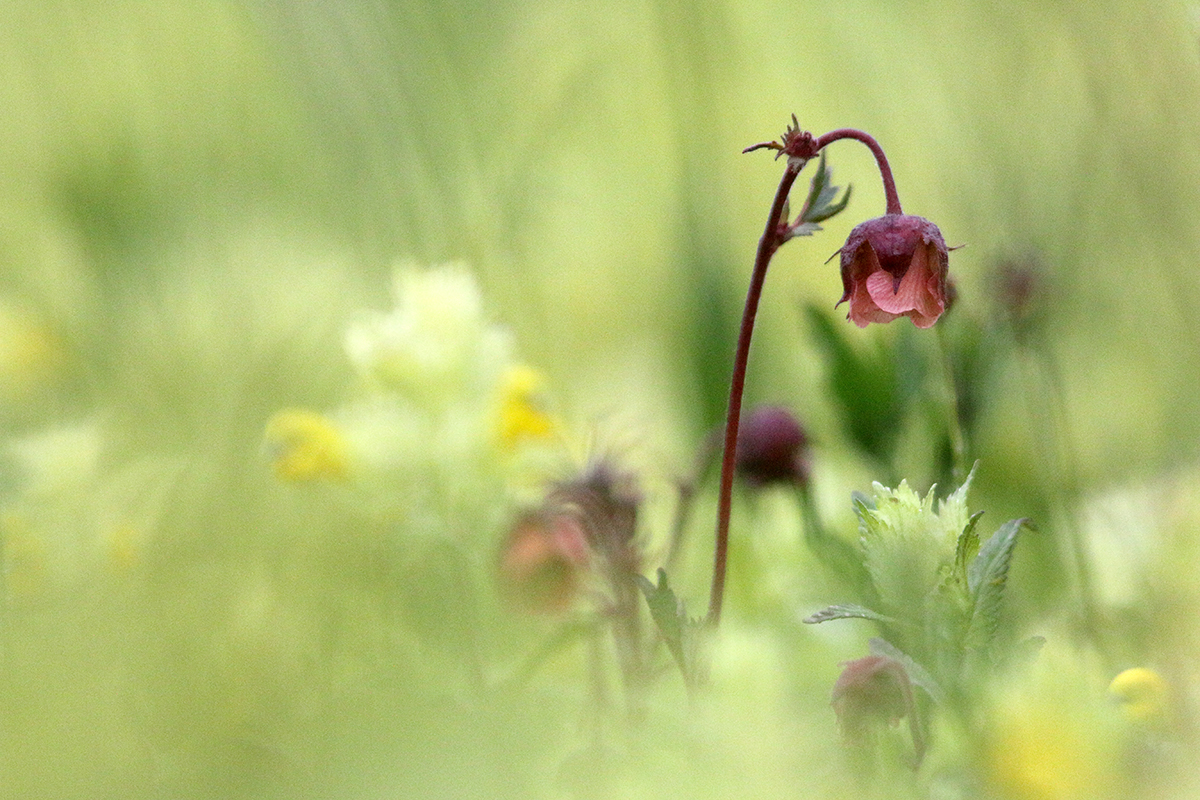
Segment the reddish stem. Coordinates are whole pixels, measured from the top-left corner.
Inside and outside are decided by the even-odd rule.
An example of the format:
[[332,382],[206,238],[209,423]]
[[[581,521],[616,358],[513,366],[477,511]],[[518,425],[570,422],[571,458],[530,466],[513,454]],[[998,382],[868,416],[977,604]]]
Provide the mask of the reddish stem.
[[728,539],[739,424],[752,332],[770,260],[782,242],[788,220],[782,219],[791,187],[806,161],[831,143],[843,139],[855,139],[866,145],[875,156],[884,187],[887,214],[903,214],[891,169],[882,148],[875,139],[863,131],[847,128],[831,131],[814,140],[811,135],[800,131],[793,116],[793,125],[780,143],[763,143],[746,148],[745,152],[761,149],[771,149],[788,156],[788,162],[770,211],[764,232],[760,240],[742,317],[730,386],[719,491],[714,565],[707,622],[714,628],[720,623],[728,556]]
[[728,549],[728,538],[739,422],[752,332],[768,266],[773,255],[780,245],[781,223],[789,192],[803,165],[802,161],[789,158],[787,167],[779,185],[758,249],[742,317],[730,386],[730,392],[725,431],[717,517],[717,533],[708,618],[709,624],[714,627],[719,623],[723,599]]
[[883,149],[873,137],[860,130],[849,128],[844,128],[829,132],[816,139],[815,148],[817,152],[835,141],[848,138],[857,140],[866,145],[872,152],[876,160],[881,176],[885,193],[886,203],[886,214],[903,214],[891,169]]

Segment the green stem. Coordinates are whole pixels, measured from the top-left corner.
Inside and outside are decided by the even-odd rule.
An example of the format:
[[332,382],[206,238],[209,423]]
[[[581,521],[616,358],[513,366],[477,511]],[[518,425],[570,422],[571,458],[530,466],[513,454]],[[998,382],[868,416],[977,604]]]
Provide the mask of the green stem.
[[966,478],[969,470],[966,441],[961,422],[958,394],[949,344],[946,339],[945,324],[936,327],[940,363],[943,380],[943,398],[946,408],[947,425],[952,451],[953,478],[956,486],[960,486]]

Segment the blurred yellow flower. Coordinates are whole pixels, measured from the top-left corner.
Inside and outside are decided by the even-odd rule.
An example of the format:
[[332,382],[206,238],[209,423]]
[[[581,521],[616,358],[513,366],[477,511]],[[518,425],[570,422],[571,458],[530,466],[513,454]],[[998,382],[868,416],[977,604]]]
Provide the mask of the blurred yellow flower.
[[349,462],[345,437],[339,428],[328,418],[316,412],[303,409],[285,409],[276,413],[266,424],[265,441],[272,457],[275,474],[282,480],[293,482],[309,481],[321,479],[342,480],[348,476]]
[[1118,766],[1112,744],[1099,731],[1087,729],[1069,714],[1047,709],[1040,710],[1026,709],[1030,714],[1019,716],[1009,714],[1007,719],[1000,719],[986,759],[991,785],[1000,792],[1001,797],[1017,800],[1088,800],[1113,796]]
[[0,399],[11,401],[26,399],[33,392],[51,382],[66,360],[62,343],[48,325],[29,311],[8,300],[0,299]]
[[1125,670],[1116,676],[1109,685],[1109,693],[1118,700],[1123,713],[1131,720],[1138,722],[1150,722],[1163,720],[1167,713],[1169,694],[1169,686],[1166,680],[1154,670],[1144,667],[1138,667]]
[[553,434],[557,426],[556,420],[546,409],[547,404],[544,390],[545,378],[539,371],[524,365],[516,365],[509,368],[501,378],[500,387],[500,403],[498,425],[498,436],[503,449],[512,450],[525,441],[545,439]]

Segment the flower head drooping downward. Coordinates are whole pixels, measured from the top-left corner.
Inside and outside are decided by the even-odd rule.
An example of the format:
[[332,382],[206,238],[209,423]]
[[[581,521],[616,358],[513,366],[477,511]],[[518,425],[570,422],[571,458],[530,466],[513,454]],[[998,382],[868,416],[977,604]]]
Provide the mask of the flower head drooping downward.
[[861,328],[872,322],[887,323],[901,316],[910,317],[917,328],[930,328],[947,308],[948,249],[938,227],[922,217],[903,214],[887,214],[856,226],[839,252],[844,293],[838,304],[850,301],[848,318]]

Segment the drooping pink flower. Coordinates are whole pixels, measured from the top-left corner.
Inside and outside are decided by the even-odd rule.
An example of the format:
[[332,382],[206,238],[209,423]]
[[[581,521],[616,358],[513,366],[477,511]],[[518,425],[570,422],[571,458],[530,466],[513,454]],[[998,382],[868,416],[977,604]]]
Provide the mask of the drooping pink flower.
[[902,214],[888,214],[863,223],[854,228],[840,252],[844,293],[838,305],[849,300],[850,306],[848,318],[862,328],[872,322],[887,323],[901,316],[910,317],[917,328],[930,328],[947,308],[948,249],[937,226],[922,217]]

